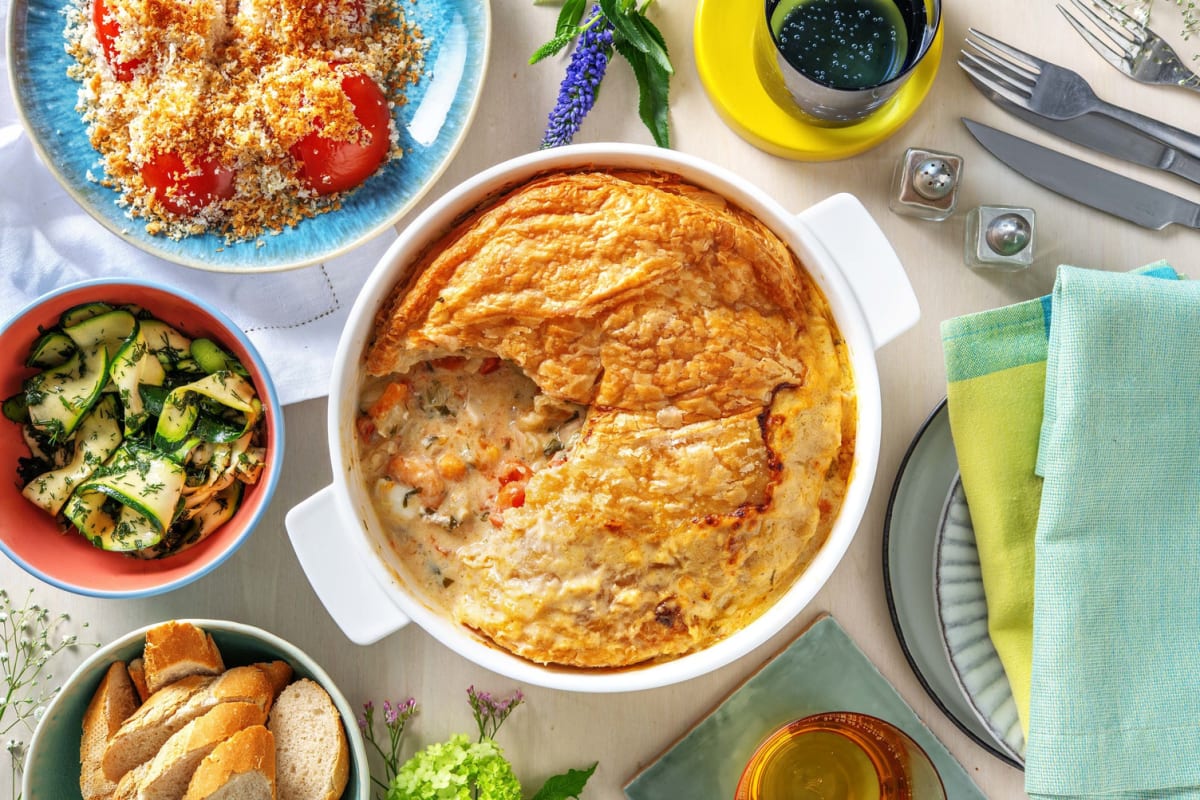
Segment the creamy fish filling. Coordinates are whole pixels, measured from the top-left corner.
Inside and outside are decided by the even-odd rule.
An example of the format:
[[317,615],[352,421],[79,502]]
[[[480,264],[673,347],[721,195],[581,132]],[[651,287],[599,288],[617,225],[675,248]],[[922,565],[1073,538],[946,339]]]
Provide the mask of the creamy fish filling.
[[357,427],[360,460],[375,509],[388,530],[393,548],[428,597],[451,609],[461,588],[459,550],[502,526],[505,514],[524,505],[526,483],[536,471],[565,462],[579,435],[587,407],[549,397],[517,367],[494,356],[448,356],[418,363],[406,372],[368,378],[361,391]]

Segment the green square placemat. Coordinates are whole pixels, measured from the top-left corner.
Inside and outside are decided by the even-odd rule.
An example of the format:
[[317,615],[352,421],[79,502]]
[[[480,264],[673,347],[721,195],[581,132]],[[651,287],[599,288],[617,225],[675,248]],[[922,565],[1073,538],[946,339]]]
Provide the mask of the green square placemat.
[[885,719],[906,732],[928,753],[943,781],[948,797],[957,800],[986,799],[966,773],[832,617],[824,614],[777,656],[763,666],[680,739],[626,785],[625,794],[631,800],[676,800],[680,798],[732,800],[742,770],[760,741],[774,729],[794,719],[825,711],[856,711]]

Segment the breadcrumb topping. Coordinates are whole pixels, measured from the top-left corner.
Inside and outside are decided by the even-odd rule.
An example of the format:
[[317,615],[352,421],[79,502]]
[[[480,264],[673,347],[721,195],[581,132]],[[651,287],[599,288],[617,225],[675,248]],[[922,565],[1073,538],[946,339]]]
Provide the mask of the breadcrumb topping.
[[[424,45],[421,32],[405,18],[397,0],[72,0],[66,11],[66,51],[75,59],[67,74],[80,83],[77,107],[105,171],[97,182],[117,190],[130,215],[144,220],[148,233],[176,238],[211,231],[231,242],[283,231],[304,219],[338,208],[345,192],[318,194],[303,180],[294,148],[311,133],[336,142],[368,143],[371,135],[357,119],[354,105],[341,86],[352,75],[366,75],[384,92],[391,118],[385,162],[403,156],[393,111],[406,102],[406,90],[420,78]],[[163,203],[143,176],[143,169],[163,154],[175,156],[181,165]],[[232,174],[232,190],[198,196],[192,179],[215,169]],[[94,2],[101,2],[101,31],[94,20]]]

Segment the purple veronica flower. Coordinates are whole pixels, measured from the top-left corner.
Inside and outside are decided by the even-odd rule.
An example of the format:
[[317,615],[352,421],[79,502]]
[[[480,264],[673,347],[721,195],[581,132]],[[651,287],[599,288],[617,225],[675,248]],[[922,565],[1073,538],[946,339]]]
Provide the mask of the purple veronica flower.
[[579,36],[560,89],[556,104],[549,116],[546,130],[541,145],[543,149],[568,144],[579,130],[585,117],[592,107],[613,50],[613,28],[608,19],[602,16],[598,5],[593,7],[586,30]]

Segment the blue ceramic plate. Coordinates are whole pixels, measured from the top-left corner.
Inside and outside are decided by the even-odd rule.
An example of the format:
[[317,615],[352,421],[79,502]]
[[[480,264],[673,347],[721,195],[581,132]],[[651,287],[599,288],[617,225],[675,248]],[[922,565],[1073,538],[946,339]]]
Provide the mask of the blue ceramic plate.
[[131,218],[117,203],[118,193],[87,178],[89,172],[100,174],[99,157],[88,141],[85,126],[75,108],[78,85],[65,74],[72,59],[64,50],[62,0],[11,0],[8,33],[9,71],[18,110],[44,163],[87,212],[107,228],[147,252],[182,265],[220,272],[250,272],[282,270],[313,264],[341,254],[392,226],[416,203],[442,173],[460,145],[473,116],[484,79],[490,43],[491,17],[488,0],[419,0],[404,3],[405,15],[422,29],[427,45],[423,78],[408,91],[409,102],[397,111],[404,157],[391,162],[345,198],[343,208],[304,221],[282,233],[231,244],[213,233],[175,240],[146,233],[143,221]]

